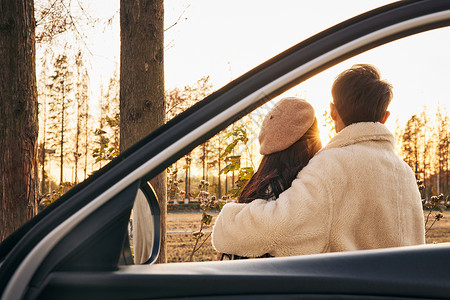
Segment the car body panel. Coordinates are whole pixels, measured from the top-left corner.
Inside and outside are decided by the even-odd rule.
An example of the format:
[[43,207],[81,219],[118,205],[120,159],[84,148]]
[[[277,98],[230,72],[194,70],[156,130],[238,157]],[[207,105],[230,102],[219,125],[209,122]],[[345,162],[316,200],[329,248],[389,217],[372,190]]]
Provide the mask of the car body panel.
[[108,292],[106,299],[149,299],[195,297],[218,295],[233,297],[237,295],[257,296],[266,294],[279,295],[325,295],[329,298],[335,295],[361,297],[368,296],[443,299],[450,295],[450,277],[447,267],[440,263],[438,258],[448,254],[449,245],[433,245],[428,247],[418,246],[399,249],[387,249],[278,258],[258,259],[224,262],[183,263],[146,266],[130,266],[122,267],[114,273],[63,273],[51,278],[43,293],[46,299],[54,299],[63,294],[65,299],[76,299],[81,296],[85,299],[95,299],[99,292]]

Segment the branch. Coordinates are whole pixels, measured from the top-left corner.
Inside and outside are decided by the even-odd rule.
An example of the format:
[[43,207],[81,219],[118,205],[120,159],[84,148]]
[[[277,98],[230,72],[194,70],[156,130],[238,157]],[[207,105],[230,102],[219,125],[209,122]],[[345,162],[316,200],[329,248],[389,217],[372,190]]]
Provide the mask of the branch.
[[430,210],[426,218],[425,224],[425,228],[428,223],[429,219],[429,218],[433,211],[436,207],[436,203],[435,205],[434,203]]
[[166,114],[166,116],[169,115],[170,112],[174,109],[178,107],[182,104],[185,104],[183,103],[187,100],[180,102],[175,104],[171,107],[167,109]]
[[202,243],[195,251],[196,252],[200,249],[209,238],[211,236],[212,232],[210,232],[204,239],[204,241]]
[[170,29],[176,25],[177,25],[178,21],[179,22],[183,15],[190,6],[190,4],[189,4],[180,15],[176,22],[164,30],[164,32],[168,31]]
[[252,167],[254,171],[255,173],[256,171],[255,166],[253,162],[252,156],[249,148],[246,142],[245,145],[248,155],[250,159],[251,165],[252,163]]
[[83,14],[87,19],[89,22],[93,22],[93,18],[87,13],[82,5],[79,0],[77,0],[78,5],[81,10]]
[[174,47],[174,40],[171,40],[165,47],[164,45],[164,50],[167,50],[173,47]]
[[35,22],[37,27],[38,24],[40,24],[38,23],[45,19],[52,9],[54,5],[55,5],[58,0],[55,0],[47,10],[45,14],[38,20]]
[[426,235],[431,228],[432,228],[435,223],[436,223],[437,219],[434,219],[433,223],[430,225],[428,229],[426,229],[425,234]]
[[85,46],[90,55],[93,56],[93,54],[90,50],[88,46],[83,37],[79,31],[76,25],[76,21],[73,18],[70,12],[70,11],[64,3],[63,0],[60,1],[63,6],[66,10],[68,14],[69,17],[73,23],[73,27],[74,27],[81,40]]
[[[189,260],[191,263],[193,259],[193,255],[194,255],[196,251],[198,251],[199,248],[196,249],[198,243],[200,238],[200,235],[199,236],[197,238],[191,253],[189,259]],[[202,233],[203,227],[203,222],[202,220],[200,228],[199,233],[200,234]]]

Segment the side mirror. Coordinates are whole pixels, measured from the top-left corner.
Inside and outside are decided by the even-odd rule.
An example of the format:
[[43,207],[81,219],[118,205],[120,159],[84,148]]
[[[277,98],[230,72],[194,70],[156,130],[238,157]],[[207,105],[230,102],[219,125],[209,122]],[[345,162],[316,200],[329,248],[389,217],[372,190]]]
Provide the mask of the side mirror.
[[156,194],[152,186],[146,181],[138,190],[134,203],[132,212],[128,226],[128,239],[125,239],[119,263],[123,265],[138,264],[152,264],[157,258],[159,253],[161,236],[160,231],[160,210]]

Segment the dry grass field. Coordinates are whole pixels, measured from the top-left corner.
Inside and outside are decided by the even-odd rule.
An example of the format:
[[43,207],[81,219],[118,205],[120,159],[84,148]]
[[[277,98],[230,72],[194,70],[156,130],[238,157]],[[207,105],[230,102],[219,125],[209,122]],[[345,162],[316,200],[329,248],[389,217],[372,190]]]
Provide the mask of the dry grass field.
[[[444,217],[440,220],[436,222],[426,235],[426,242],[429,243],[439,243],[450,242],[450,211],[446,211],[445,213],[444,211]],[[428,221],[429,224],[433,223],[433,219],[431,215],[429,222]],[[425,214],[425,219],[427,215],[428,214]]]
[[[168,262],[184,262],[189,261],[189,257],[196,241],[193,238],[192,232],[187,233],[167,233],[167,254]],[[196,231],[200,229],[200,222],[202,214],[198,212],[169,212],[167,219],[167,232],[173,232]],[[217,254],[212,247],[210,238],[209,238],[200,249],[199,251],[194,254],[193,261],[208,261],[217,260]],[[205,236],[208,236],[213,226],[204,227]],[[213,216],[212,225],[218,215],[218,213],[211,213]]]
[[[167,235],[167,252],[168,262],[182,262],[187,261],[194,245],[195,241],[192,237],[192,233],[171,233]],[[179,231],[197,231],[200,227],[201,213],[197,212],[170,212],[168,215],[168,232]],[[427,243],[437,243],[450,242],[450,212],[445,212],[443,218],[434,224],[432,229],[427,234]],[[217,254],[212,247],[210,239],[208,239],[200,250],[194,256],[193,261],[208,261],[217,260]],[[213,213],[213,224],[217,216],[217,213]],[[213,226],[209,226],[205,231],[209,232]]]

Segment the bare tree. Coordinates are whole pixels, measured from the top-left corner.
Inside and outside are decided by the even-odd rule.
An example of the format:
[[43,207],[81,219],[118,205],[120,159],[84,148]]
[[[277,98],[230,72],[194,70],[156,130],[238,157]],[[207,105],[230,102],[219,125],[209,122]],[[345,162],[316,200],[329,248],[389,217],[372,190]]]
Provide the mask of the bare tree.
[[50,129],[52,134],[51,139],[53,143],[53,147],[58,147],[60,171],[60,186],[64,181],[64,162],[70,155],[66,155],[71,152],[66,142],[69,129],[68,115],[67,111],[72,101],[69,93],[73,87],[72,79],[73,73],[71,72],[68,58],[66,54],[60,54],[53,63],[54,71],[50,78],[51,82],[50,83],[51,100],[49,104],[50,108],[49,114],[49,120],[51,120]]
[[448,193],[448,170],[449,148],[448,118],[445,112],[444,113],[440,107],[438,107],[436,115],[436,134],[435,132],[436,138],[435,171],[437,174],[437,193]]
[[38,177],[37,172],[37,149],[36,145],[38,132],[38,111],[35,64],[35,45],[34,8],[32,0],[5,0],[0,2],[0,64],[2,68],[0,75],[0,240],[4,240],[6,237],[34,215],[37,208]]
[[408,121],[406,125],[403,133],[402,142],[402,151],[404,160],[411,168],[418,177],[422,173],[421,162],[423,141],[424,135],[422,130],[423,126],[422,121],[417,115],[413,115]]
[[[75,141],[74,162],[74,183],[77,184],[78,182],[78,163],[79,159],[82,155],[81,150],[81,143],[83,135],[88,135],[86,127],[88,120],[89,115],[87,110],[88,106],[88,83],[89,79],[87,71],[84,65],[82,53],[80,50],[75,57],[76,77],[75,90],[76,112],[76,122]],[[85,155],[87,156],[87,145],[85,145]],[[86,176],[86,166],[85,168],[85,178]],[[85,139],[86,144],[88,139]],[[87,163],[86,158],[86,156],[85,161]]]

